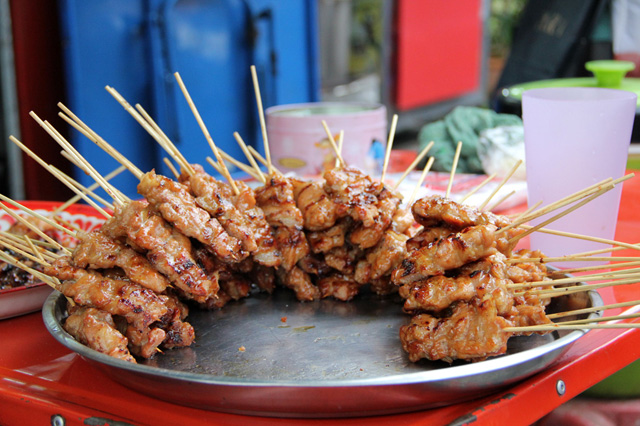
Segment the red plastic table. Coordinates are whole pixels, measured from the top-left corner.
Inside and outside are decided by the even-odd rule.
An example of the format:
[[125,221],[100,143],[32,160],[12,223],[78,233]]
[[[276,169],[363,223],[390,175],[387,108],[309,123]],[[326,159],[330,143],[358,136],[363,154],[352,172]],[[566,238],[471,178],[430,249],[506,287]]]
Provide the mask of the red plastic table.
[[[0,321],[1,348],[0,353],[0,423],[4,426],[32,424],[80,425],[173,424],[266,424],[295,425],[304,424],[323,425],[327,424],[368,425],[395,423],[409,425],[466,425],[504,424],[506,419],[512,424],[530,424],[598,382],[624,367],[640,357],[640,330],[592,330],[573,344],[550,368],[506,390],[465,403],[408,414],[367,418],[302,420],[298,419],[278,419],[235,415],[201,410],[180,406],[148,397],[122,386],[53,339],[45,329],[40,312]],[[640,206],[640,176],[624,183],[616,240],[633,243],[640,241],[640,219],[637,213]],[[629,286],[612,287],[602,293],[605,303],[640,299],[640,283]],[[625,250],[618,255],[631,256],[638,254]]]

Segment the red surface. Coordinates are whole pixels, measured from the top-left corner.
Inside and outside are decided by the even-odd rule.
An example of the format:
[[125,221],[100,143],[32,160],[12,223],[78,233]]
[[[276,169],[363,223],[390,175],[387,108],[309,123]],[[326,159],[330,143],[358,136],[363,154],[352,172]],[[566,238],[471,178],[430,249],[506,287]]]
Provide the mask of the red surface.
[[[465,403],[421,412],[385,417],[327,420],[275,419],[224,414],[183,407],[151,398],[123,387],[56,342],[44,328],[40,314],[31,314],[0,322],[1,349],[0,354],[0,423],[4,426],[31,424],[50,424],[52,416],[58,414],[64,417],[67,425],[98,424],[113,424],[118,421],[128,424],[251,424],[264,425],[276,423],[283,425],[314,424],[380,425],[385,424],[432,425],[452,424],[461,425],[483,425],[504,424],[507,418],[510,425],[530,424],[587,389],[640,357],[640,330],[592,330],[573,344],[550,368],[506,390]],[[626,242],[640,242],[640,219],[636,217],[640,191],[640,177],[624,183],[617,239]],[[640,299],[640,289],[638,284],[604,294],[605,302]],[[559,379],[565,383],[566,391],[562,396],[557,393],[556,388]]]
[[480,84],[480,66],[482,47],[482,0],[461,0],[457,1],[437,0],[418,1],[410,0],[399,0],[397,4],[396,35],[396,82],[395,103],[399,110],[406,110],[461,96],[477,89]]

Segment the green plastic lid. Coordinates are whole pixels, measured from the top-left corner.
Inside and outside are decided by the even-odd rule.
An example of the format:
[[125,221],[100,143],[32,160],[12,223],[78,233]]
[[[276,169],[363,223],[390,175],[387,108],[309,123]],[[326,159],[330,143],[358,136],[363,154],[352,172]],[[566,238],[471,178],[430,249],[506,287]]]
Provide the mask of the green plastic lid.
[[522,93],[526,90],[537,88],[562,87],[598,87],[613,88],[633,92],[638,95],[638,105],[640,108],[640,78],[625,78],[626,73],[634,69],[635,65],[631,62],[626,61],[604,60],[599,61],[590,61],[585,64],[585,68],[593,73],[596,77],[568,78],[541,80],[519,84],[503,89],[503,96],[511,99],[521,101],[522,97]]
[[598,83],[598,86],[608,88],[619,88],[627,72],[632,71],[635,67],[635,63],[628,61],[601,60],[587,62],[584,67],[593,73]]

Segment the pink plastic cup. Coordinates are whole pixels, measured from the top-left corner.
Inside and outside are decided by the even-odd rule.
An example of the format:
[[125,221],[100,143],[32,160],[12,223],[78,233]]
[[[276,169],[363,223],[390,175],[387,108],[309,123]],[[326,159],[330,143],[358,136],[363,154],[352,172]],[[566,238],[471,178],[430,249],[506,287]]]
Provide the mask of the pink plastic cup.
[[[522,102],[529,206],[541,200],[546,205],[610,177],[615,179],[624,175],[636,107],[637,96],[633,93],[614,89],[570,87],[534,89],[524,92]],[[614,239],[622,186],[618,185],[614,189],[590,202],[564,217],[549,224],[545,228],[608,239]],[[575,254],[610,247],[601,243],[535,232],[531,236],[531,248],[540,250],[548,256],[554,257]],[[560,262],[554,265],[561,267],[575,267],[577,263]],[[532,222],[537,224],[558,213],[557,211]]]

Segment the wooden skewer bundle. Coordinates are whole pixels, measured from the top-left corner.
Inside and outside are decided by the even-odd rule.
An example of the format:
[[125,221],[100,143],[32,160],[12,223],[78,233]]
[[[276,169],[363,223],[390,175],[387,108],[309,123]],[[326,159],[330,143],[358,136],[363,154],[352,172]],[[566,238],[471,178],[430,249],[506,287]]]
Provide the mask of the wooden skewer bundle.
[[[177,72],[175,76],[216,159],[207,158],[208,162],[226,178],[234,193],[238,194],[239,190],[231,176],[225,163],[227,161],[261,182],[266,183],[266,177],[278,172],[271,162],[265,123],[255,69],[251,67],[257,101],[266,158],[262,158],[252,147],[247,147],[238,133],[234,135],[250,163],[250,167],[231,157],[216,146]],[[121,206],[130,201],[119,191],[106,182],[108,177],[101,177],[52,126],[32,113],[33,118],[62,146],[67,156],[96,180],[96,186],[102,186],[113,199],[113,204],[96,196],[92,191],[96,187],[84,188],[72,179],[38,159],[33,152],[29,154],[76,193],[75,200],[82,199],[94,206],[107,219],[111,215],[97,203],[105,205],[112,212],[116,206]],[[632,283],[638,280],[636,269],[589,276],[577,279],[560,278],[523,284],[515,284],[509,287],[518,294],[536,294],[542,297],[553,297],[608,286]],[[526,227],[525,222],[541,215],[576,203],[553,218],[559,218],[595,198],[629,177],[611,180],[584,190],[543,209],[526,212],[509,226],[498,230],[498,234],[517,228],[527,229],[509,242],[513,242],[532,232],[546,232],[543,228],[549,221],[537,227]],[[164,160],[177,178],[181,172],[173,166],[172,159],[184,174],[193,175],[194,170],[144,109],[138,105],[134,108],[113,88],[106,88],[114,97],[166,151],[169,157]],[[67,108],[61,105],[63,110],[60,114],[63,119],[115,158],[123,165],[120,169],[126,168],[138,178],[142,178],[143,172],[130,162],[87,126]],[[597,325],[590,323],[574,321],[559,325],[541,325],[529,327],[505,327],[505,332],[546,332],[561,329],[617,328],[626,326],[630,328],[638,326],[630,323]],[[55,257],[43,253],[30,243],[23,244],[1,237],[0,242],[4,246],[40,263],[47,264]],[[57,287],[56,280],[25,266],[20,261],[2,253],[0,258],[19,267],[24,267],[50,285]],[[327,125],[323,122],[326,133],[336,153],[336,164],[343,168],[347,166],[341,156],[339,147]],[[552,261],[577,260],[573,257],[554,259],[541,257],[511,259],[511,263],[535,262],[544,263]],[[389,136],[383,170],[380,180],[384,182],[397,116],[394,116]],[[577,285],[552,289],[538,289],[559,285],[572,284],[593,280],[611,280],[606,283],[588,286]],[[484,209],[502,186],[516,170],[518,163],[480,207],[480,211]],[[424,170],[408,205],[412,205],[417,192],[430,168],[434,158],[430,158]],[[460,148],[459,143],[447,190],[447,198],[450,193]],[[403,180],[430,148],[432,144],[424,150],[399,180]],[[581,310],[554,314],[554,318],[588,312]],[[640,245],[634,245],[608,241],[618,247],[639,249]],[[1,195],[0,198],[18,208],[23,207]],[[625,317],[606,317],[606,322],[631,318]],[[29,153],[28,149],[13,137],[12,141]],[[491,177],[471,192],[466,198],[492,179]],[[261,170],[258,161],[268,168],[266,175]],[[620,257],[609,260],[633,260],[638,258]],[[601,259],[587,254],[583,258],[591,260]],[[584,236],[564,235],[573,238],[590,238]]]

